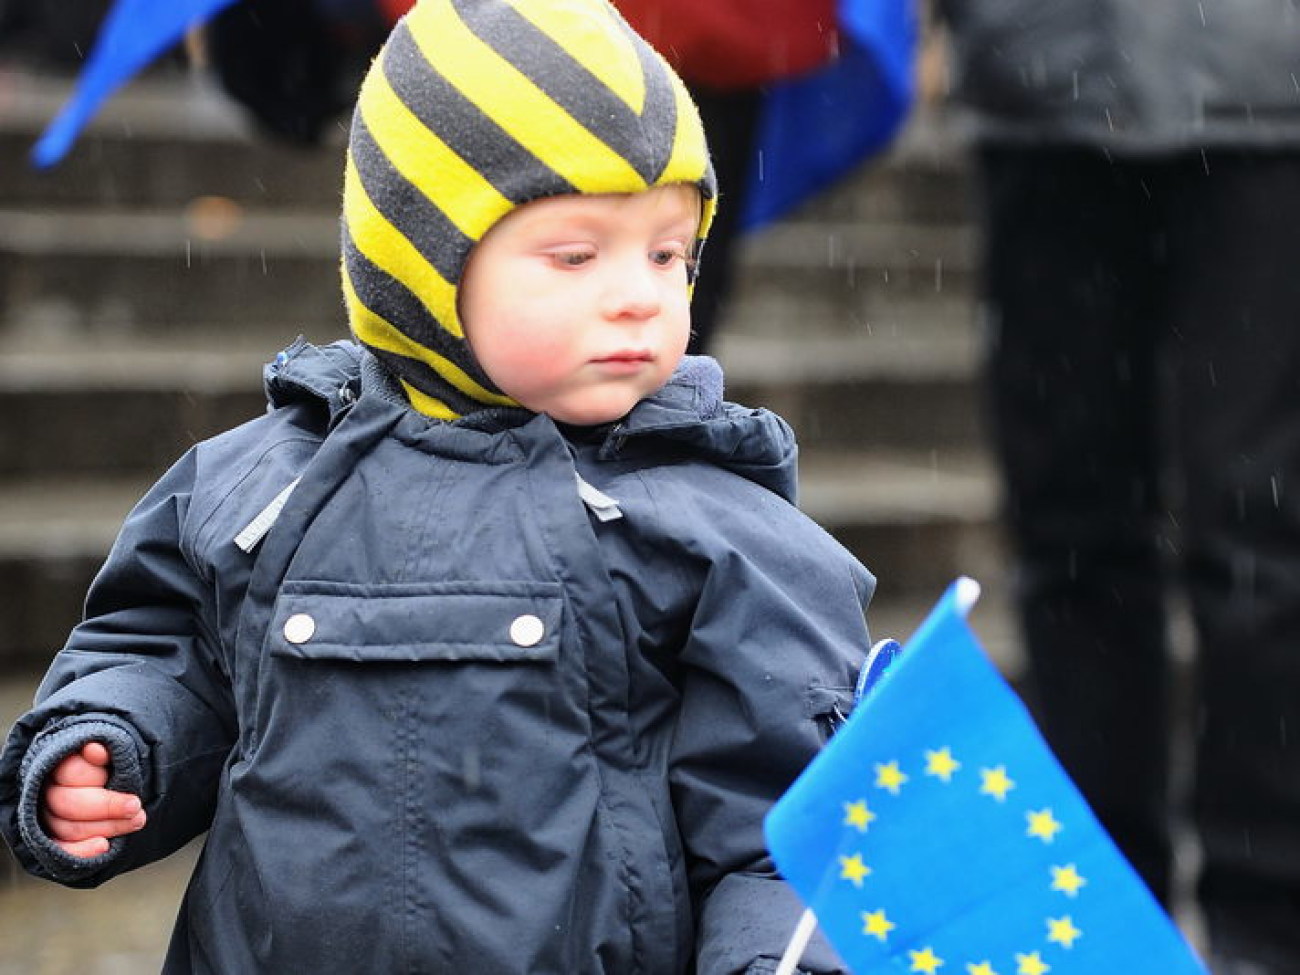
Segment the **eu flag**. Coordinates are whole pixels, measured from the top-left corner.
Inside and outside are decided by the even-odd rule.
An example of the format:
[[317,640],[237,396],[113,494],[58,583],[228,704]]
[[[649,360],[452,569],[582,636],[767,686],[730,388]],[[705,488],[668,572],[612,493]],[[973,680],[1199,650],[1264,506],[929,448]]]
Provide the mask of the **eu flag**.
[[100,105],[119,87],[183,37],[187,29],[206,20],[234,0],[117,0],[105,19],[73,96],[46,130],[33,150],[32,158],[37,166],[44,168],[54,165],[64,157],[85,125],[94,115]]
[[1205,969],[1103,830],[1046,745],[1022,703],[985,656],[964,618],[978,588],[972,580],[958,580],[849,720],[771,811],[765,824],[768,844],[779,869],[816,916],[833,945],[858,975],[879,972],[942,975],[1203,975]]

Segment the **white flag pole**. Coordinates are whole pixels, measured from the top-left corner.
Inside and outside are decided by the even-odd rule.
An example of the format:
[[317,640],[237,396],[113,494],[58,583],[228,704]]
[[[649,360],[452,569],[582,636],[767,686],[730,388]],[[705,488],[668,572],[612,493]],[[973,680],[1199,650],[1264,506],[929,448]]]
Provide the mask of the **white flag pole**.
[[808,943],[817,926],[817,921],[813,912],[810,908],[804,912],[799,921],[776,970],[774,975],[793,975]]

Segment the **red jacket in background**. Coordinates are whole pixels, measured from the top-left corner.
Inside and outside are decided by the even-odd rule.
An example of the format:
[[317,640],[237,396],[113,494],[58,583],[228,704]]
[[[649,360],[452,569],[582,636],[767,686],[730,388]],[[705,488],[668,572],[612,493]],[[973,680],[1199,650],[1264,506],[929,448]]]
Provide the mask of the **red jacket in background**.
[[687,82],[725,89],[751,87],[816,69],[834,54],[837,38],[836,0],[613,0],[630,24],[662,53]]
[[377,0],[377,5],[382,14],[390,23],[394,23],[414,5],[414,0]]
[[[836,43],[836,0],[613,0],[636,31],[660,51],[687,82],[723,89],[752,87],[815,69],[832,57]],[[382,13],[393,22],[413,5],[413,0],[378,0]]]

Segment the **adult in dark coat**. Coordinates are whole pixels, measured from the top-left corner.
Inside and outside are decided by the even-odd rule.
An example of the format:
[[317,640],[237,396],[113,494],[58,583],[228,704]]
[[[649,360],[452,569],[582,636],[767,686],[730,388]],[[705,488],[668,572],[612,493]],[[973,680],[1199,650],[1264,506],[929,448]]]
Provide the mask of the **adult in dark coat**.
[[1204,858],[1198,891],[1220,972],[1281,975],[1300,966],[1300,596],[1300,279],[1293,266],[1300,236],[1300,15],[1289,1],[940,0],[953,38],[955,92],[971,112],[984,235],[988,387],[1020,576],[1020,602],[1037,692],[1050,739],[1111,831],[1159,896],[1172,896],[1171,681],[1168,640],[1171,599],[1188,608],[1195,627],[1200,677],[1190,706],[1195,722],[1193,820]]

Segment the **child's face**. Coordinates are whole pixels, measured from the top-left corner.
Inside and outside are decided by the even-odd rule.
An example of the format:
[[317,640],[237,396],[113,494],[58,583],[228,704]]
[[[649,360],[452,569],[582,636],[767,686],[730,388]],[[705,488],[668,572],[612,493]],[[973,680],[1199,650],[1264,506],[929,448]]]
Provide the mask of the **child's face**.
[[674,185],[628,195],[567,195],[525,203],[498,222],[476,246],[466,266],[460,290],[460,311],[467,338],[479,363],[500,390],[525,407],[567,423],[589,425],[614,421],[666,382],[684,354],[689,334],[688,260],[700,221],[699,192],[692,187]]

